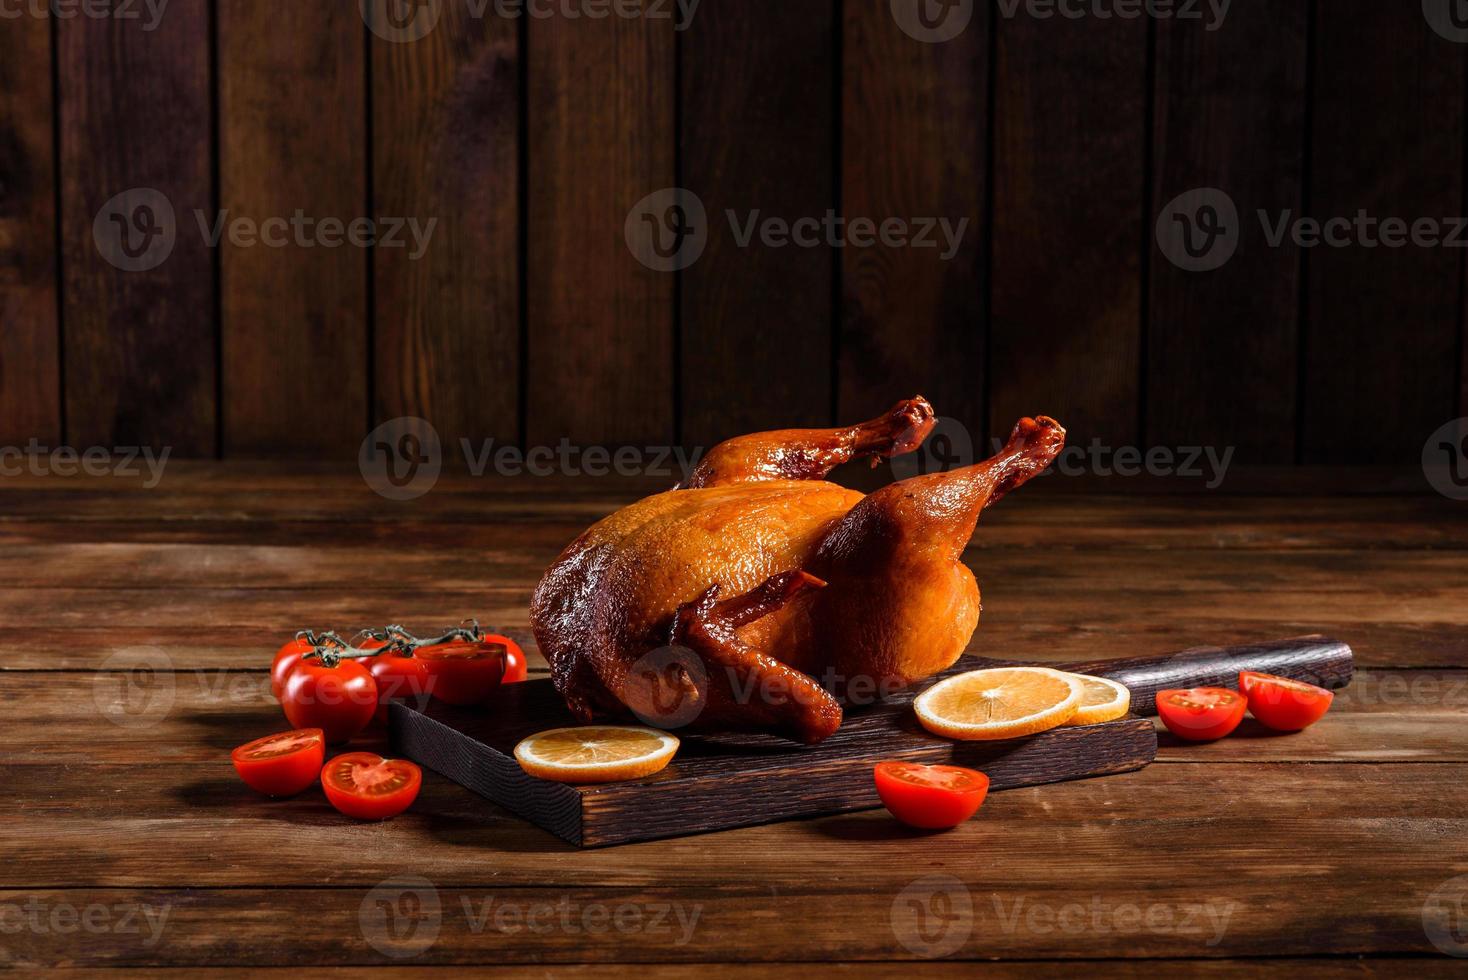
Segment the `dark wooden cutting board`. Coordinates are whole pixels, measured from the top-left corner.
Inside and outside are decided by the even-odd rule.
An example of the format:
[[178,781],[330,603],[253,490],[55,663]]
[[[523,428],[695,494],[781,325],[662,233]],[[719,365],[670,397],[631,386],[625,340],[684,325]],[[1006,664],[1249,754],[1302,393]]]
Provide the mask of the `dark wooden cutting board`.
[[1164,688],[1208,685],[1235,686],[1238,670],[1251,669],[1294,677],[1334,689],[1348,683],[1352,670],[1351,649],[1335,640],[1314,636],[1246,646],[1198,648],[1167,656],[1056,665],[1069,670],[1111,677],[1131,689],[1134,714],[1115,721],[1083,727],[1063,727],[1016,740],[959,743],[931,735],[919,726],[911,708],[911,698],[937,680],[966,670],[1010,664],[966,656],[946,672],[885,703],[849,709],[841,730],[819,745],[806,747],[767,735],[684,735],[677,756],[664,770],[643,780],[576,787],[526,776],[512,756],[514,745],[534,732],[577,724],[548,680],[533,680],[503,688],[489,704],[466,710],[433,701],[422,707],[399,701],[392,706],[391,734],[395,752],[436,771],[572,843],[588,847],[691,834],[792,818],[879,807],[871,772],[875,761],[893,759],[962,765],[986,772],[995,790],[1124,772],[1144,767],[1156,756],[1157,738],[1152,720],[1137,715],[1152,713],[1154,693]]

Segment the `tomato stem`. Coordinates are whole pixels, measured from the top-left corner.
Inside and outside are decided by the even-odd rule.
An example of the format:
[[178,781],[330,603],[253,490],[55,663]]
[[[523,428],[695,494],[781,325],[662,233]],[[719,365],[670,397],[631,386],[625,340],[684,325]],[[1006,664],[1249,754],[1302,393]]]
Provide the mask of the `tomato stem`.
[[[477,620],[466,619],[456,626],[448,628],[438,636],[419,638],[400,625],[393,624],[381,629],[365,628],[354,636],[351,642],[344,641],[331,630],[316,638],[309,629],[298,632],[297,637],[313,644],[313,650],[303,655],[302,659],[318,658],[324,666],[330,667],[344,659],[362,659],[388,654],[410,657],[418,648],[457,641],[477,641],[482,634]],[[370,648],[357,645],[368,640],[375,640],[382,645]]]

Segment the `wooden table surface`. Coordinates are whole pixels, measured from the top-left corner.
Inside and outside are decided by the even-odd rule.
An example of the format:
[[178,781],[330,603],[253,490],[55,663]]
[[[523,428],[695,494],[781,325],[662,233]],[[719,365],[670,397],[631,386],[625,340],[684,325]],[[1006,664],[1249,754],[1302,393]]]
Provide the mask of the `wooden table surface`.
[[472,615],[527,640],[527,597],[542,568],[585,524],[650,488],[636,481],[448,477],[412,502],[379,498],[355,472],[175,462],[156,488],[128,478],[17,477],[0,480],[0,693],[9,735],[0,751],[0,964],[82,968],[462,965],[587,964],[577,975],[599,976],[633,962],[646,977],[687,975],[687,964],[767,961],[744,975],[809,975],[801,961],[837,960],[849,974],[969,975],[963,960],[1004,960],[1016,972],[1062,958],[1095,975],[1221,970],[1227,957],[1291,973],[1453,973],[1468,941],[1468,507],[1378,473],[1232,473],[1221,491],[1182,493],[1129,481],[1083,487],[1058,477],[1024,489],[986,515],[968,553],[986,600],[972,652],[1040,661],[1157,653],[1191,646],[1325,631],[1354,645],[1359,673],[1324,721],[1304,734],[1270,738],[1252,722],[1218,744],[1184,745],[1163,734],[1157,762],[1135,774],[995,793],[974,820],[944,835],[909,833],[880,810],[581,852],[431,773],[411,811],[386,824],[355,824],[334,813],[317,790],[284,802],[257,797],[238,782],[226,758],[231,746],[287,726],[267,687],[269,654],[295,629],[404,622],[427,629]]

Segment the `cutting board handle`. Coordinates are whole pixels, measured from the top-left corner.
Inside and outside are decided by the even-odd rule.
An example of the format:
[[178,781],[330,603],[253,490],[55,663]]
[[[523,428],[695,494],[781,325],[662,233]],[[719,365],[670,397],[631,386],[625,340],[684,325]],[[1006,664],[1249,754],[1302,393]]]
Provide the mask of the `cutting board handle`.
[[1208,686],[1236,688],[1239,671],[1253,670],[1295,679],[1330,689],[1347,686],[1353,674],[1353,656],[1349,645],[1321,635],[1300,637],[1235,646],[1190,648],[1171,655],[1104,660],[1061,665],[1065,670],[1107,677],[1126,685],[1131,692],[1131,709],[1138,714],[1155,714],[1155,693],[1170,688]]

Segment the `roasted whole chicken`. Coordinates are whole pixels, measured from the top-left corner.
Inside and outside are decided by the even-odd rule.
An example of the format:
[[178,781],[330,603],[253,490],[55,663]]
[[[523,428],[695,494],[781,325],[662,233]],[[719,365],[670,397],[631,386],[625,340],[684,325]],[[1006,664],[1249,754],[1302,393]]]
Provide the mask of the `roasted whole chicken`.
[[997,456],[964,468],[903,479],[866,496],[824,480],[833,467],[859,457],[877,459],[914,450],[936,422],[931,404],[919,397],[901,402],[881,417],[847,428],[782,430],[736,437],[714,447],[681,485],[623,508],[593,525],[568,546],[539,582],[532,601],[532,628],[558,691],[578,718],[633,715],[659,727],[773,733],[806,743],[820,742],[841,725],[844,702],[869,701],[929,676],[954,663],[979,622],[980,592],[961,556],[982,510],[1045,468],[1063,447],[1064,429],[1049,417],[1022,418]]

